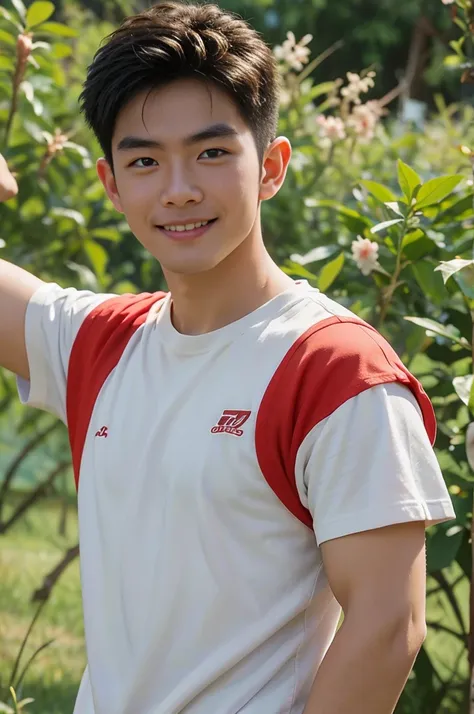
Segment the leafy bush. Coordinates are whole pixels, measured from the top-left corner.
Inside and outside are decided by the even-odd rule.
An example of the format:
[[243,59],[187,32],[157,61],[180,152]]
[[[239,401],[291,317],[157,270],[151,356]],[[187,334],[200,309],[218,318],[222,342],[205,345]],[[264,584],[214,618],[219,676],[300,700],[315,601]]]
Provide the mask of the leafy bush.
[[[436,408],[439,427],[436,451],[456,509],[457,521],[431,529],[428,535],[428,620],[430,632],[398,707],[399,714],[458,712],[467,701],[467,630],[465,601],[470,574],[470,530],[474,479],[465,454],[465,433],[474,403],[472,384],[472,313],[474,306],[474,207],[473,182],[474,110],[465,106],[445,106],[441,97],[435,98],[438,110],[421,131],[388,114],[392,97],[377,97],[377,77],[371,70],[315,85],[312,72],[331,54],[332,49],[310,62],[309,36],[298,42],[290,32],[284,44],[274,49],[281,68],[282,94],[281,131],[290,137],[295,152],[284,189],[263,211],[264,233],[269,249],[288,274],[306,279],[380,329],[424,385]],[[88,54],[84,29],[79,36],[69,26],[51,22],[54,5],[37,1],[26,10],[20,0],[12,0],[12,10],[0,9],[0,148],[18,175],[20,196],[0,208],[1,255],[50,281],[118,292],[157,289],[163,285],[160,268],[131,236],[128,228],[106,200],[92,163],[98,148],[77,117],[78,66]],[[48,415],[19,411],[11,377],[3,373],[0,392],[1,416],[6,432],[19,434],[20,450],[9,470],[8,489],[14,484],[30,451],[49,444],[50,468],[37,476],[45,486],[38,497],[56,486],[54,467],[67,468],[67,435]],[[0,488],[0,533],[5,525],[1,510],[8,488]],[[5,695],[15,682],[4,682]],[[76,22],[84,16],[72,9]],[[436,650],[441,641],[444,660]]]

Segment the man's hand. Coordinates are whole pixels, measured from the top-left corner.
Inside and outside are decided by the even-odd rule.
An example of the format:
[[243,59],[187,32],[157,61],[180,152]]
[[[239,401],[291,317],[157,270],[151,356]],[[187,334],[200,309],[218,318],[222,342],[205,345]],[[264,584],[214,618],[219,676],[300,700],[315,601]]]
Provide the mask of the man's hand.
[[16,181],[9,169],[4,157],[0,153],[0,203],[8,200],[16,196],[18,192],[18,186]]

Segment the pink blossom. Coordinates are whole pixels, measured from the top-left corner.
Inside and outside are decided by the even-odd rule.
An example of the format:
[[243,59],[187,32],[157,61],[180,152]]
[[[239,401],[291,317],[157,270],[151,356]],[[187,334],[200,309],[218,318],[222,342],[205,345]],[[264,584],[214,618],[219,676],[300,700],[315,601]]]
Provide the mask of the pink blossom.
[[382,114],[382,110],[377,101],[369,101],[366,104],[355,106],[352,113],[347,122],[348,127],[352,128],[361,141],[366,143],[374,138],[376,126]]
[[368,275],[378,267],[378,255],[379,247],[377,243],[358,236],[357,240],[353,241],[351,248],[353,257],[357,264],[363,275]]
[[330,144],[346,138],[345,126],[342,119],[338,117],[319,115],[316,120],[320,128],[320,135],[323,140],[329,140]]

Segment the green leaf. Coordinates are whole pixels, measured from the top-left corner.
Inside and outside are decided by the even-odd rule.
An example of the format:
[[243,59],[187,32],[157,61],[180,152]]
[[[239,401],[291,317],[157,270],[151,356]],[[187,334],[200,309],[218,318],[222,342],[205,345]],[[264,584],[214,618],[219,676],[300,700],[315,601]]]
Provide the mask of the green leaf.
[[49,51],[51,50],[51,46],[49,43],[42,41],[37,41],[32,44],[32,50],[41,49],[43,49]]
[[427,545],[427,569],[428,573],[439,571],[450,566],[455,559],[462,541],[463,532],[462,529],[457,530],[448,535],[447,532],[452,524],[447,527],[440,527],[428,538]]
[[18,32],[23,32],[23,27],[9,11],[2,7],[0,7],[0,16],[1,16],[9,23],[13,25]]
[[435,272],[433,264],[426,260],[419,260],[410,265],[416,280],[420,286],[424,294],[430,298],[436,305],[441,305],[447,296],[446,288],[440,275]]
[[0,70],[14,71],[14,63],[12,58],[2,55],[0,55]]
[[465,36],[463,36],[457,40],[450,41],[449,44],[450,46],[455,52],[462,60],[464,59],[464,55],[462,49],[463,46],[465,41]]
[[93,230],[91,234],[93,238],[98,238],[111,241],[116,242],[120,239],[120,234],[118,230],[114,228],[107,228],[98,228]]
[[397,164],[399,185],[408,203],[411,204],[415,189],[422,184],[422,180],[418,174],[408,165],[399,159]]
[[88,256],[96,276],[101,280],[104,278],[107,264],[108,262],[108,255],[105,249],[99,244],[95,240],[89,240],[84,241],[84,249]]
[[469,193],[458,200],[455,196],[453,201],[442,213],[437,216],[437,223],[446,220],[450,220],[454,217],[467,213],[468,215],[472,215],[473,209],[473,198],[472,193]]
[[456,68],[460,66],[462,62],[462,58],[458,55],[454,54],[453,54],[445,56],[443,62],[444,66],[448,67],[449,68]]
[[70,27],[66,25],[54,22],[47,22],[43,24],[39,30],[41,32],[46,32],[46,33],[60,36],[65,37],[77,37],[77,31]]
[[282,269],[286,274],[308,280],[317,280],[317,276],[312,273],[302,265],[298,263],[287,260],[285,264],[282,267]]
[[322,95],[327,94],[333,90],[335,84],[332,80],[327,82],[323,82],[313,87],[310,91],[308,95],[312,100]]
[[463,403],[467,406],[469,403],[470,396],[474,381],[474,376],[471,374],[463,376],[455,377],[453,380],[453,385],[456,392],[459,397]]
[[89,267],[84,265],[78,264],[72,261],[67,261],[66,265],[69,269],[77,273],[79,277],[81,285],[84,289],[88,289],[97,292],[99,289],[99,285],[96,277],[93,272]]
[[403,218],[405,218],[404,214],[401,210],[398,202],[396,201],[394,202],[387,202],[385,203],[386,207],[393,211],[395,213]]
[[322,260],[326,259],[332,255],[338,250],[337,246],[333,245],[330,246],[326,245],[324,246],[319,246],[311,250],[303,256],[298,254],[292,254],[290,257],[291,260],[301,265],[305,265]]
[[402,251],[404,256],[409,260],[417,260],[419,259],[436,248],[436,244],[429,238],[425,234],[421,229],[417,229],[406,234],[405,235],[402,242]]
[[392,226],[402,223],[404,220],[403,218],[400,218],[396,219],[385,221],[381,223],[377,224],[370,229],[371,234],[375,234],[384,230]]
[[327,208],[336,212],[338,215],[342,223],[353,233],[362,233],[371,226],[371,221],[366,217],[354,210],[347,207],[343,204],[330,199],[316,199],[310,198],[305,200],[305,205],[311,208]]
[[457,344],[469,350],[470,346],[467,340],[463,337],[458,329],[452,325],[444,325],[434,320],[427,318],[422,318],[409,316],[405,316],[404,319],[417,325],[423,328],[428,332],[431,332],[451,340]]
[[85,226],[85,221],[83,215],[77,211],[70,209],[59,207],[51,209],[51,213],[56,216],[70,219],[76,223],[81,226]]
[[338,257],[331,261],[323,267],[319,274],[318,285],[319,290],[325,292],[335,280],[343,268],[344,262],[344,253],[340,253]]
[[415,211],[420,210],[439,203],[446,198],[463,179],[463,176],[452,175],[431,179],[422,186],[417,196],[417,201],[415,205]]
[[471,415],[474,415],[474,380],[473,380],[469,394],[468,402],[467,405]]
[[27,705],[34,702],[35,701],[34,698],[28,697],[27,697],[18,702],[18,708],[21,709],[25,707]]
[[393,192],[387,187],[381,184],[374,181],[368,180],[362,180],[358,182],[365,187],[368,192],[372,195],[378,200],[383,203],[388,202],[396,202],[397,198]]
[[16,41],[15,37],[6,31],[2,29],[0,29],[0,42],[12,46],[16,47]]
[[62,59],[68,57],[72,55],[73,51],[72,47],[68,45],[60,43],[55,43],[52,48],[52,56],[56,59]]
[[22,1],[23,0],[11,0],[11,2],[13,6],[19,15],[22,20],[25,21],[27,12],[26,8]]
[[454,279],[458,285],[461,291],[465,296],[471,300],[474,300],[474,266],[471,265],[460,271],[454,275]]
[[46,0],[36,0],[28,9],[26,19],[27,28],[30,29],[39,25],[47,21],[51,16],[54,13],[55,7],[53,3]]
[[445,284],[449,278],[459,271],[463,270],[468,266],[474,266],[474,260],[468,260],[458,258],[448,261],[441,261],[435,270],[441,272]]

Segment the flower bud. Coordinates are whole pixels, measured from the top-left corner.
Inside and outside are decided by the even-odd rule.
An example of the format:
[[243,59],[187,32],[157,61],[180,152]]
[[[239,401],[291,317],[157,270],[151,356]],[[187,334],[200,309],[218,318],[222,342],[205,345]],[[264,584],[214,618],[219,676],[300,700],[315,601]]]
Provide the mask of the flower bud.
[[28,58],[31,53],[33,41],[31,33],[27,33],[23,34],[20,34],[17,39],[17,56],[19,63],[24,64]]

